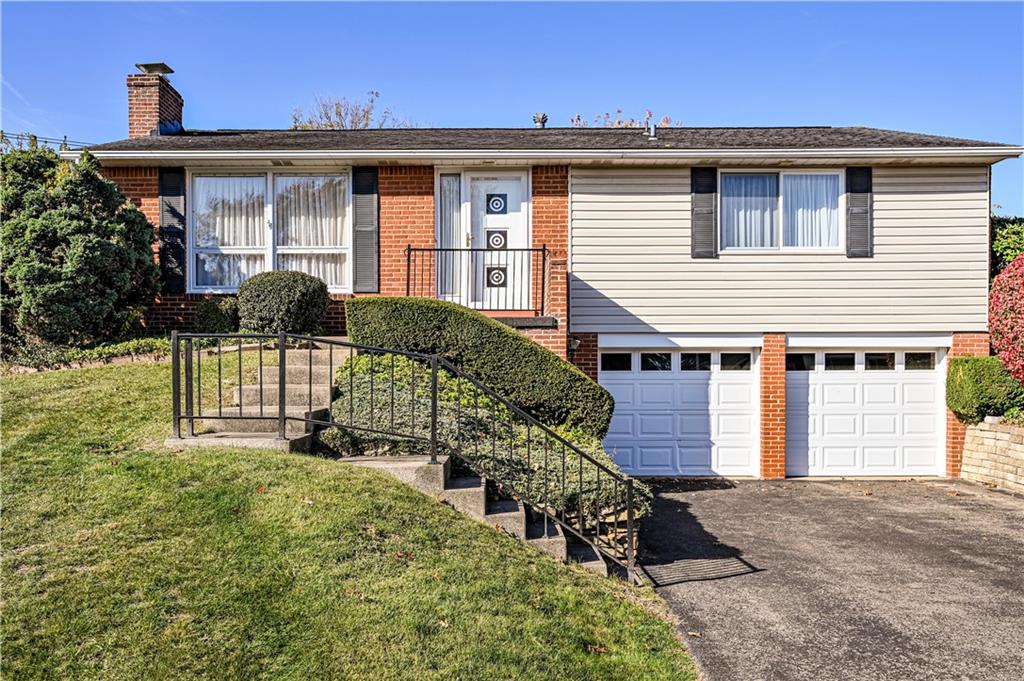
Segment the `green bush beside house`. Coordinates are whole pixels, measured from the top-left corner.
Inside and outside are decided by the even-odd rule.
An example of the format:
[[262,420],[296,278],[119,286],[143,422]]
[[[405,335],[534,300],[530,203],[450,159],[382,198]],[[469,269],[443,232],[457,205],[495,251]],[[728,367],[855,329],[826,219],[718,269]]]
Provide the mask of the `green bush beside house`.
[[947,406],[964,423],[978,423],[987,416],[1000,416],[1007,412],[1024,408],[1024,385],[1009,374],[999,357],[963,357],[950,359],[947,375]]
[[295,271],[275,271],[258,274],[246,280],[239,288],[237,301],[240,327],[245,333],[275,334],[282,332],[310,335],[320,333],[329,302],[327,286],[322,280],[307,274]]
[[452,303],[422,298],[388,297],[368,297],[346,300],[346,315],[349,337],[355,343],[423,354],[437,354],[490,387],[505,398],[546,424],[567,426],[598,438],[606,436],[615,403],[608,391],[570,364],[511,328],[478,312]]

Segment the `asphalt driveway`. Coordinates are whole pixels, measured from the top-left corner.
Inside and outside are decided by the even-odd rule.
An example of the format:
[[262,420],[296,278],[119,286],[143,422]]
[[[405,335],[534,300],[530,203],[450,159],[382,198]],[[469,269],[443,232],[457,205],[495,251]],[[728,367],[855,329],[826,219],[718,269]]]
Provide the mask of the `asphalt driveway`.
[[669,603],[707,681],[834,679],[906,680],[1019,680],[1024,677],[1024,499],[965,483],[938,481],[872,481],[689,483],[672,481],[655,484],[657,495],[653,517],[645,521],[641,536],[641,563]]

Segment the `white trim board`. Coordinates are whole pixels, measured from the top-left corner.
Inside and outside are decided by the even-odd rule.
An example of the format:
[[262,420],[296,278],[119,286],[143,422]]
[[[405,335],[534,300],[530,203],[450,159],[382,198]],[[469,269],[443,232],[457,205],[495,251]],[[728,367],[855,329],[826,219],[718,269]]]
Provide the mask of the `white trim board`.
[[762,348],[764,334],[728,333],[705,333],[701,334],[598,334],[598,349],[675,348]]
[[787,348],[909,348],[950,348],[952,343],[952,334],[916,333],[866,333],[862,334],[852,333],[797,333],[787,334]]

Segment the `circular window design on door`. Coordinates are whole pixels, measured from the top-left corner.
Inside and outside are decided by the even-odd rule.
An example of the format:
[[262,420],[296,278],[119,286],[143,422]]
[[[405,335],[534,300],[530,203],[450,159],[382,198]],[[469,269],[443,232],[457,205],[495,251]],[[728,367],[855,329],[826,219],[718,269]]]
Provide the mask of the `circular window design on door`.
[[507,278],[506,267],[502,266],[486,267],[486,285],[490,288],[505,288],[507,284]]
[[499,194],[486,194],[486,213],[489,214],[502,215],[507,214],[507,194],[503,193]]
[[506,230],[486,230],[486,236],[487,248],[490,250],[507,250],[507,234]]

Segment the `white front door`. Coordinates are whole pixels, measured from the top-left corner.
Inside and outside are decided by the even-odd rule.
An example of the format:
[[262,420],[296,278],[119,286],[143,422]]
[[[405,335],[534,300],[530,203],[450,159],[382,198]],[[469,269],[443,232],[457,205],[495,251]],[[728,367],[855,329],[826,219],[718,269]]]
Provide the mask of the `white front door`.
[[533,265],[532,253],[528,250],[531,246],[530,241],[528,215],[529,204],[527,174],[522,172],[466,172],[465,177],[468,184],[469,216],[466,246],[471,249],[468,266],[463,268],[463,290],[470,293],[470,306],[484,310],[527,310],[532,308],[530,290]]
[[615,409],[608,435],[604,442],[605,448],[624,472],[635,475],[722,476],[757,476],[759,467],[759,433],[758,354],[757,349],[687,350],[605,350],[599,355],[599,381],[614,397]]
[[786,461],[787,476],[943,475],[945,466],[944,350],[938,349],[908,350],[861,350],[851,349],[817,350],[790,349],[787,355],[786,389],[787,395]]

